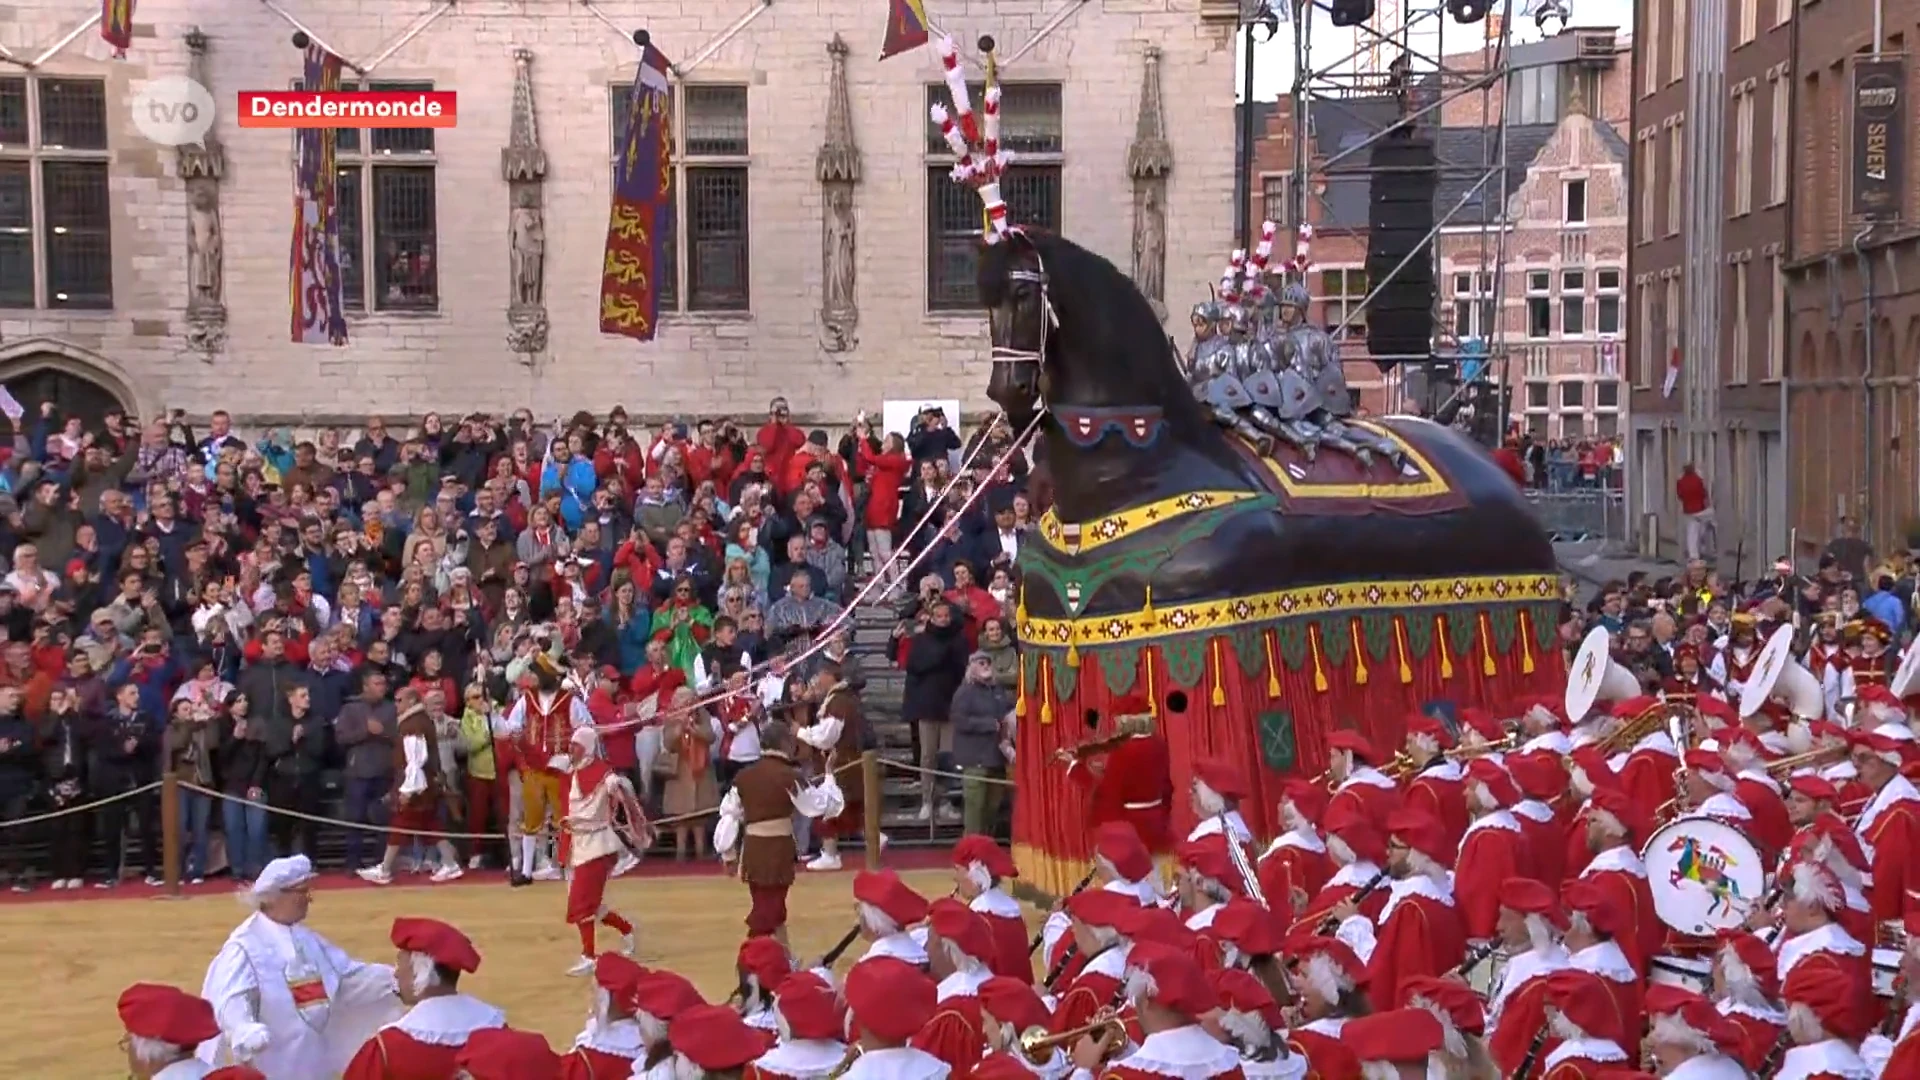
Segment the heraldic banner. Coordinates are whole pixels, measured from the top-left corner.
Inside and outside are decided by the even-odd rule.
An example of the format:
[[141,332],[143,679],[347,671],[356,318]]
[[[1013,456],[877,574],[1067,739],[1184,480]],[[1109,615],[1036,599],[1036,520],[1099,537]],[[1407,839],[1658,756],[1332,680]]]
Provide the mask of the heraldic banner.
[[626,103],[626,126],[616,166],[600,293],[600,332],[650,341],[655,337],[660,297],[660,275],[672,272],[671,254],[665,246],[667,217],[672,211],[671,135],[669,65],[660,51],[648,43]]
[[[331,128],[305,128],[297,130],[297,161],[291,253],[291,339],[294,343],[345,345],[347,341],[339,231],[340,227],[335,159],[338,133]],[[306,48],[302,88],[326,92],[340,90],[343,61],[314,42]]]
[[101,36],[105,42],[113,47],[115,59],[124,59],[132,41],[135,0],[102,0]]

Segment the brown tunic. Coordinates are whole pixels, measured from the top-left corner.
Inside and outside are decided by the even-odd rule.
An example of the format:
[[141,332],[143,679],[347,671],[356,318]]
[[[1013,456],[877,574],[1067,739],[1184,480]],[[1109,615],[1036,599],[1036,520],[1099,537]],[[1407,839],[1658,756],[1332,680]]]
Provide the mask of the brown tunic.
[[[395,829],[428,830],[436,828],[438,811],[446,786],[441,770],[440,754],[436,729],[424,708],[415,710],[399,721],[392,742],[393,795],[395,802],[395,811],[390,825]],[[410,735],[425,738],[427,750],[425,765],[426,789],[411,796],[401,796],[398,790],[406,771],[405,741]]]
[[842,684],[830,691],[817,709],[821,715],[841,719],[842,729],[831,757],[835,778],[843,793],[847,812],[844,816],[859,818],[864,800],[864,779],[860,770],[864,721],[858,693]]
[[791,829],[781,836],[754,836],[746,827],[758,822],[790,822],[795,812],[790,792],[803,781],[799,770],[784,756],[769,752],[737,774],[733,782],[743,809],[742,850],[740,864],[740,879],[748,885],[778,887],[792,885],[797,851]]

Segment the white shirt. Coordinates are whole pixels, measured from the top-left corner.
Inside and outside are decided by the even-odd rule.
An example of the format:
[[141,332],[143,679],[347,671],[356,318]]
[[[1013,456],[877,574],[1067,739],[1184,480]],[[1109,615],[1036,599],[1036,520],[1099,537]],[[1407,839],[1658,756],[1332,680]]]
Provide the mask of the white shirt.
[[584,1048],[641,1062],[646,1057],[646,1048],[638,1022],[631,1018],[613,1020],[603,1023],[596,1018],[589,1018],[587,1025],[573,1043],[575,1049]]
[[1114,1063],[1118,1066],[1142,1070],[1177,1080],[1206,1080],[1242,1066],[1237,1049],[1216,1039],[1197,1024],[1149,1034],[1138,1047]]
[[878,957],[894,957],[916,966],[925,966],[928,961],[924,946],[915,940],[910,931],[903,931],[880,938],[871,943],[865,952],[856,963]]
[[153,1080],[201,1080],[214,1070],[212,1066],[195,1058],[190,1057],[167,1066],[153,1075]]
[[992,971],[982,968],[970,971],[957,971],[937,984],[937,1001],[945,1001],[952,998],[977,997],[980,986],[992,976]]
[[1205,836],[1221,832],[1221,818],[1224,816],[1234,839],[1241,843],[1250,845],[1254,842],[1252,833],[1238,810],[1229,810],[1223,815],[1213,815],[1201,820],[1188,835],[1187,840],[1192,843]]
[[1683,1062],[1667,1074],[1667,1080],[1749,1080],[1750,1075],[1739,1062],[1720,1054],[1710,1054],[1696,1057]]
[[1839,1040],[1827,1040],[1822,1042],[1793,1048],[1785,1054],[1774,1080],[1800,1080],[1820,1074],[1830,1074],[1846,1080],[1875,1080],[1873,1071],[1852,1047]]
[[1815,929],[1782,941],[1778,949],[1777,978],[1782,984],[1795,965],[1802,960],[1814,954],[1824,952],[1851,958],[1865,956],[1866,948],[1837,923],[1829,923]]
[[401,1017],[386,1026],[397,1030],[422,1043],[440,1046],[463,1046],[472,1032],[476,1030],[505,1027],[507,1021],[503,1011],[468,995],[456,993],[422,1000]]
[[857,1057],[843,1075],[844,1080],[944,1080],[950,1073],[950,1067],[938,1058],[924,1051],[909,1047],[869,1050]]
[[846,1059],[847,1046],[838,1040],[792,1040],[781,1042],[754,1062],[755,1066],[761,1072],[797,1080],[822,1080],[829,1075]]

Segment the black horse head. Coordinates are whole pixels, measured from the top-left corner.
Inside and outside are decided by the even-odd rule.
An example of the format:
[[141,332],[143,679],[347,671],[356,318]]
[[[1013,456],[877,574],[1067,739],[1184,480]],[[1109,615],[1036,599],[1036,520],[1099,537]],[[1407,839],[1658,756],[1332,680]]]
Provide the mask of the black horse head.
[[987,395],[1004,410],[1016,432],[1027,424],[1042,402],[1097,408],[1151,406],[1165,409],[1170,420],[1199,422],[1199,411],[1175,364],[1170,340],[1151,306],[1129,278],[1107,260],[1060,237],[1035,230],[1015,230],[981,252],[977,280],[981,302],[988,314],[994,362]]

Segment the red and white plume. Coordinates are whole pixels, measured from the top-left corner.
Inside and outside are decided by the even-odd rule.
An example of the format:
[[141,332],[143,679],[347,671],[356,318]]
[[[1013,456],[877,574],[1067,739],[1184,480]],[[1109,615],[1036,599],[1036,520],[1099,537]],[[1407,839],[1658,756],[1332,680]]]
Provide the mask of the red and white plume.
[[1264,221],[1261,227],[1261,238],[1247,267],[1241,291],[1249,300],[1256,300],[1266,292],[1265,276],[1273,249],[1277,228],[1276,222]]
[[950,36],[939,34],[932,38],[941,63],[952,109],[937,103],[930,108],[931,117],[956,160],[950,175],[955,182],[973,189],[982,201],[984,212],[983,239],[990,244],[999,242],[1008,232],[1007,208],[1001,198],[999,182],[1013,155],[1000,146],[1000,88],[991,75],[995,67],[987,38],[982,45],[988,47],[988,82],[983,95],[981,115],[975,114],[955,43]]
[[1222,275],[1219,287],[1218,301],[1229,304],[1238,303],[1241,298],[1240,286],[1243,280],[1247,257],[1245,250],[1237,249],[1232,252],[1228,265]]
[[1310,265],[1309,250],[1314,231],[1310,224],[1303,224],[1298,229],[1294,255],[1283,267],[1288,273],[1303,277]]

